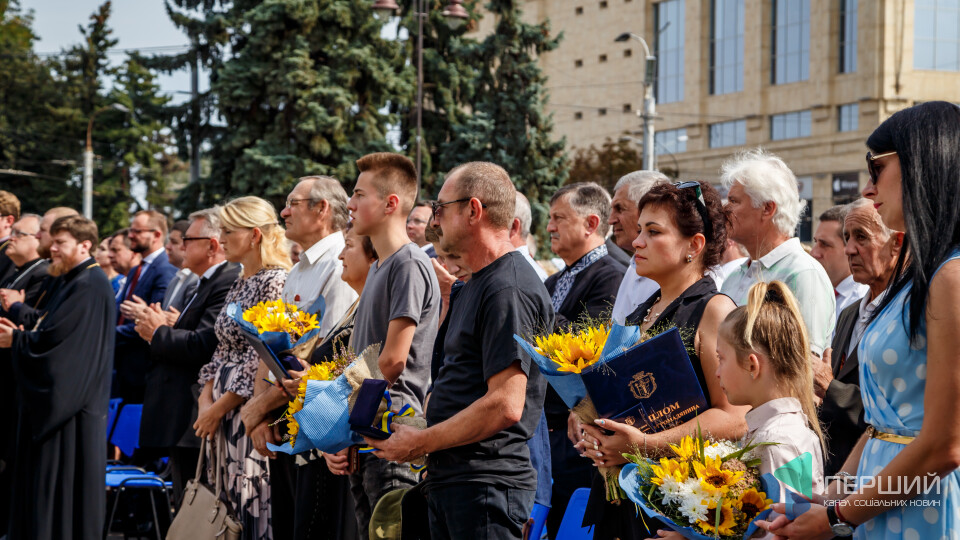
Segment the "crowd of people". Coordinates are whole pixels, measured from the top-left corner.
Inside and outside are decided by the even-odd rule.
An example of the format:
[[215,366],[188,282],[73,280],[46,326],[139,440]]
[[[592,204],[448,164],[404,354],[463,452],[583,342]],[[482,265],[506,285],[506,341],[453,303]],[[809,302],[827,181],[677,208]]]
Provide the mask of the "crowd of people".
[[[279,212],[262,197],[244,196],[173,222],[155,209],[134,213],[128,228],[106,235],[71,208],[56,207],[41,215],[22,213],[17,195],[0,190],[0,361],[7,371],[0,394],[6,408],[0,462],[0,533],[11,539],[100,538],[104,530],[108,400],[143,405],[136,462],[147,465],[168,457],[175,506],[201,460],[249,539],[386,538],[383,526],[398,489],[422,500],[421,538],[520,538],[529,532],[534,504],[549,508],[545,536],[555,538],[574,490],[591,489],[583,521],[599,540],[677,535],[638,515],[632,503],[610,504],[598,468],[622,465],[625,453],[641,448],[653,458],[697,429],[715,439],[763,441],[761,472],[771,472],[806,452],[812,455],[813,502],[801,513],[780,502],[760,525],[771,538],[952,538],[960,531],[960,371],[955,369],[960,337],[960,107],[932,101],[900,111],[881,124],[866,142],[869,178],[860,200],[822,212],[809,252],[794,234],[804,209],[793,172],[779,157],[759,149],[737,154],[724,163],[720,176],[726,199],[707,181],[672,182],[656,171],[635,171],[618,180],[612,194],[590,181],[566,184],[551,196],[547,230],[555,263],[536,262],[530,204],[501,166],[480,161],[451,169],[434,201],[418,201],[416,168],[408,158],[394,153],[374,153],[357,160],[359,175],[349,195],[338,178],[301,177]],[[409,405],[428,427],[394,424],[389,439],[365,441],[372,452],[277,454],[267,445],[283,443],[280,419],[305,370],[276,381],[225,308],[234,302],[244,309],[280,298],[305,310],[322,298],[325,307],[310,364],[330,359],[344,343],[357,352],[379,344],[378,362],[394,409]],[[678,326],[708,407],[690,421],[653,434],[607,418],[583,425],[551,387],[512,336],[563,329],[583,319],[635,325],[645,332]],[[407,465],[425,458],[423,472]]]

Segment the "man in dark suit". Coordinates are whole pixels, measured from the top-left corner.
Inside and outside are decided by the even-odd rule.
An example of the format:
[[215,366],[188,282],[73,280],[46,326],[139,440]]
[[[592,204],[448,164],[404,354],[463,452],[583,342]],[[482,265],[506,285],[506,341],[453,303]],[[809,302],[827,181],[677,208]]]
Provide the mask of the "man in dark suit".
[[135,213],[128,233],[132,250],[142,255],[141,263],[131,270],[117,300],[119,313],[117,324],[115,353],[116,383],[113,394],[124,399],[125,403],[142,403],[149,355],[149,345],[135,332],[135,322],[143,306],[135,300],[140,298],[146,305],[162,302],[168,284],[178,269],[170,264],[163,247],[167,231],[166,217],[152,209]]
[[15,195],[9,192],[0,190],[0,281],[2,281],[14,272],[14,264],[6,254],[6,249],[11,238],[11,230],[15,222],[20,219],[20,201]]
[[195,436],[191,427],[197,417],[198,373],[201,367],[209,362],[218,343],[214,326],[229,290],[239,275],[240,265],[225,262],[224,253],[219,241],[219,220],[215,210],[205,210],[191,214],[191,223],[184,236],[184,267],[200,277],[200,284],[173,325],[169,325],[165,312],[156,304],[141,312],[136,325],[137,334],[149,344],[150,362],[146,376],[147,383],[141,420],[140,443],[142,448],[155,449],[158,454],[169,455],[175,496],[180,497],[186,482],[195,473],[200,441]]
[[902,246],[903,233],[886,229],[871,201],[862,198],[844,208],[842,220],[845,249],[854,280],[869,287],[868,294],[843,310],[839,316],[831,348],[825,351],[823,360],[814,364],[815,392],[823,400],[818,415],[825,429],[829,444],[824,466],[825,476],[832,476],[837,473],[866,428],[860,391],[857,347],[874,311],[881,302],[886,287],[891,277]]
[[[29,305],[33,305],[43,290],[44,284],[48,278],[47,269],[50,263],[38,253],[39,242],[37,238],[41,218],[35,214],[24,214],[14,225],[11,229],[11,237],[4,252],[14,265],[13,271],[0,281],[0,296],[6,298],[9,293],[18,293],[10,296]],[[6,311],[0,308],[0,314],[6,316]],[[3,302],[4,306],[9,302]]]
[[[564,270],[549,277],[545,283],[556,314],[556,328],[564,328],[579,321],[585,316],[595,319],[608,318],[626,267],[609,255],[604,239],[609,228],[611,198],[603,188],[594,183],[577,183],[562,187],[552,196],[548,226],[552,249],[566,264]],[[551,509],[547,523],[549,537],[555,537],[570,497],[577,488],[591,486],[592,466],[574,448],[568,434],[570,413],[560,397],[552,388],[548,388],[544,406],[550,436],[551,458],[554,482]]]

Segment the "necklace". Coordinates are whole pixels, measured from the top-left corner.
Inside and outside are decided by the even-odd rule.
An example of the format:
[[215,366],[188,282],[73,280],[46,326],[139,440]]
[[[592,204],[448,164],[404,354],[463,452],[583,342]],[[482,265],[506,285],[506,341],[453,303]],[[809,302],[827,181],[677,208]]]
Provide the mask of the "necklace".
[[652,310],[660,301],[662,297],[658,297],[658,298],[651,306],[642,320],[643,324],[649,323],[651,319],[655,320],[662,314],[662,310],[659,312],[651,314]]

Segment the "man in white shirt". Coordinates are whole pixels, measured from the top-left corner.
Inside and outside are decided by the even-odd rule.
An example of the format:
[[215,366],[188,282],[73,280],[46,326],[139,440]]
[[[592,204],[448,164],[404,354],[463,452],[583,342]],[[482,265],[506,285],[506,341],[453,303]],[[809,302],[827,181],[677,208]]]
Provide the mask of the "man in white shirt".
[[[608,222],[612,228],[613,239],[619,248],[633,253],[632,243],[639,234],[638,223],[639,216],[638,205],[641,198],[656,184],[669,181],[667,177],[658,171],[645,171],[632,172],[622,177],[615,186],[610,215]],[[623,325],[627,316],[659,289],[658,285],[649,279],[636,274],[636,260],[632,257],[620,285],[612,311],[612,320]]]
[[721,291],[729,296],[739,305],[745,305],[750,287],[757,282],[778,280],[784,282],[797,298],[809,336],[811,351],[818,358],[828,346],[836,321],[833,287],[823,267],[807,254],[794,234],[805,204],[799,197],[796,177],[781,159],[760,149],[740,154],[723,164],[721,178],[724,186],[729,190],[727,208],[729,215],[728,237],[744,245],[751,259],[732,272],[724,281]]
[[[341,279],[343,267],[338,257],[345,245],[343,230],[348,222],[347,195],[339,181],[329,176],[309,176],[302,178],[288,196],[280,215],[284,222],[286,237],[304,248],[297,263],[289,272],[282,294],[284,301],[295,304],[302,309],[309,309],[320,296],[324,298],[325,308],[320,325],[320,335],[325,336],[337,326],[358,298],[357,293]],[[303,513],[312,511],[315,506],[313,500],[301,500],[295,497],[299,465],[307,465],[300,470],[300,475],[323,474],[317,468],[326,469],[323,460],[297,461],[295,456],[270,452],[266,446],[267,442],[278,443],[270,423],[278,416],[269,412],[287,404],[288,396],[278,386],[270,386],[255,395],[241,410],[243,421],[256,449],[263,455],[271,457],[272,521],[275,538],[294,538],[295,523]]]
[[819,224],[813,236],[814,245],[810,255],[822,265],[833,285],[836,299],[836,314],[839,318],[840,312],[849,305],[857,301],[867,293],[868,286],[854,282],[847,256],[844,252],[845,243],[843,237],[842,218],[843,206],[839,205],[830,208],[819,216]]
[[426,229],[432,216],[432,211],[430,201],[419,201],[410,212],[406,220],[406,231],[409,239],[420,247],[431,258],[436,258],[436,252],[433,244],[426,239]]
[[532,218],[531,208],[528,199],[519,190],[516,194],[515,209],[515,216],[510,229],[510,242],[514,246],[516,251],[522,254],[527,261],[534,269],[541,281],[545,281],[548,276],[544,268],[531,257],[528,241],[530,233]]

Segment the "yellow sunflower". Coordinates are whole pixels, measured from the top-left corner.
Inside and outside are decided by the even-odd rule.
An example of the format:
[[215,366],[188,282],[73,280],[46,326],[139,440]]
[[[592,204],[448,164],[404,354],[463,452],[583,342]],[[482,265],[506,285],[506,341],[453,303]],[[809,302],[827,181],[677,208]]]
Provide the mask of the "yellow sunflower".
[[576,333],[563,332],[535,338],[537,352],[545,356],[558,365],[557,371],[575,373],[580,373],[598,360],[609,333],[609,327],[602,325],[598,327],[589,327]]
[[715,533],[719,535],[734,535],[735,531],[736,523],[730,501],[724,500],[720,507],[720,523],[717,527],[717,500],[710,500],[707,512],[707,519],[698,522],[697,525],[707,534]]
[[273,311],[274,312],[268,312],[258,319],[257,325],[260,332],[288,332],[290,328],[290,322],[286,313]]
[[676,460],[665,458],[660,458],[660,465],[652,465],[651,468],[654,474],[653,478],[649,482],[658,486],[662,485],[665,478],[671,477],[678,482],[682,482],[689,477],[689,473],[690,467],[689,462]]
[[706,457],[705,463],[694,461],[693,465],[697,478],[699,478],[701,486],[711,495],[726,495],[730,487],[736,484],[743,475],[744,471],[732,471],[723,469],[721,458],[714,458]]
[[754,488],[750,488],[744,492],[738,500],[734,501],[734,504],[750,521],[758,514],[772,504],[772,500],[766,498],[765,492],[759,492]]
[[696,439],[692,436],[687,435],[681,439],[679,445],[675,444],[670,444],[670,447],[679,459],[684,460],[699,459],[699,450],[697,446]]

